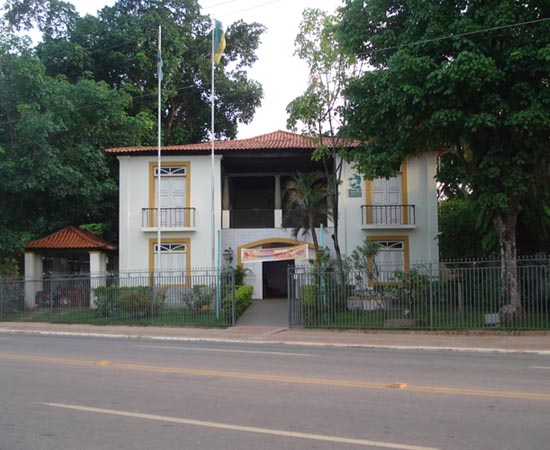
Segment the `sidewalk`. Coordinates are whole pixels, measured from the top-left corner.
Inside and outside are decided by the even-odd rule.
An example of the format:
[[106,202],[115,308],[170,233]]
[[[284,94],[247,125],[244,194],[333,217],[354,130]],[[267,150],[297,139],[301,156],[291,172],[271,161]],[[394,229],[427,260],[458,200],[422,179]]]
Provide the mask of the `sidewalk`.
[[17,322],[0,322],[0,335],[21,333],[57,335],[70,335],[119,338],[165,339],[180,341],[199,341],[245,343],[271,343],[316,346],[354,347],[373,348],[489,352],[532,353],[550,356],[550,332],[526,332],[517,334],[481,331],[468,333],[407,331],[393,332],[371,330],[367,331],[352,330],[348,331],[298,329],[252,326],[238,326],[226,329],[210,328],[133,327],[129,326],[98,326],[74,324],[60,324]]

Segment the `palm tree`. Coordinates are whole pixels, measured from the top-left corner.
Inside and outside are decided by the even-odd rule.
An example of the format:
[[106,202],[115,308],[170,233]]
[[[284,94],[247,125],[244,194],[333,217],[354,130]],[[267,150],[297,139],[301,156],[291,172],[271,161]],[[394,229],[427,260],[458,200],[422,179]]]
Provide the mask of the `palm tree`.
[[301,233],[303,237],[311,234],[316,253],[318,255],[319,244],[315,228],[327,216],[328,212],[327,200],[328,196],[325,178],[321,172],[317,171],[316,172],[308,173],[297,172],[287,183],[284,190],[285,212],[284,226],[293,226],[292,233],[293,237],[297,238]]

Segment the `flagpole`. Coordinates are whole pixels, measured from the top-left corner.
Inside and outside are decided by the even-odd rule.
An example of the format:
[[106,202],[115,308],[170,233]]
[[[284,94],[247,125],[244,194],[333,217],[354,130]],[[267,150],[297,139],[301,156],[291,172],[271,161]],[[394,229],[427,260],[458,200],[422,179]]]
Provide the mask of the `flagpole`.
[[161,131],[161,102],[162,100],[161,95],[162,75],[161,38],[161,27],[159,24],[158,31],[158,53],[157,60],[158,96],[157,125],[157,175],[158,179],[157,188],[157,208],[156,212],[157,232],[157,265],[158,281],[160,285],[161,268],[162,270],[161,263]]
[[215,103],[215,81],[214,83],[215,73],[214,57],[215,49],[215,21],[212,16],[212,43],[211,66],[211,81],[212,85],[211,92],[211,215],[211,241],[212,245],[211,254],[211,266],[214,270],[216,266],[216,262],[215,258],[216,252],[215,225],[215,191],[214,187],[215,179],[215,160],[214,156],[215,142],[215,127],[214,123],[215,119],[214,109]]

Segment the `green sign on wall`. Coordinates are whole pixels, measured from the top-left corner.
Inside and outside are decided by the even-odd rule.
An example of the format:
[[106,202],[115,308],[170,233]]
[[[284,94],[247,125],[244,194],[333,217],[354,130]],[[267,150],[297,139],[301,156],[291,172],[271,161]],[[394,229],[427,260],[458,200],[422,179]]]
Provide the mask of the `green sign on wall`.
[[355,174],[348,178],[349,185],[348,192],[348,197],[351,198],[358,198],[362,197],[361,179],[360,175]]

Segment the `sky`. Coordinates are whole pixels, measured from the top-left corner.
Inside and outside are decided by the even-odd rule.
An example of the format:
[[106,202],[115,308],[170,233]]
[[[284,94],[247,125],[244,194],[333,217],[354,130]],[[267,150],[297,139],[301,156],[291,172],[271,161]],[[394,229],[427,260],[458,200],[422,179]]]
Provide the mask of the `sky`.
[[[221,21],[225,27],[242,18],[246,22],[258,22],[268,27],[262,38],[262,42],[257,52],[258,60],[249,72],[250,78],[258,81],[263,86],[264,94],[261,108],[257,109],[255,116],[251,124],[239,126],[238,138],[247,138],[274,131],[286,129],[286,105],[303,93],[307,86],[309,75],[306,64],[294,55],[294,42],[304,8],[318,8],[332,13],[341,4],[341,0],[199,0],[203,13],[208,14]],[[104,6],[113,6],[115,0],[69,0],[81,15],[88,14],[96,15],[96,12]]]

